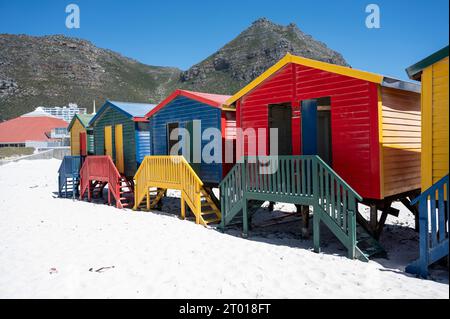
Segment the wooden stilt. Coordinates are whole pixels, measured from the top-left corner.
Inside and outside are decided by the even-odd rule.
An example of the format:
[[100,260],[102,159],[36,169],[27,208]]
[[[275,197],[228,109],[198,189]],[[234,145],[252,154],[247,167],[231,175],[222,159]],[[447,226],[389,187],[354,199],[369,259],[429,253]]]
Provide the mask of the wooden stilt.
[[186,216],[186,208],[185,201],[182,195],[181,200],[181,219],[183,219],[184,220]]

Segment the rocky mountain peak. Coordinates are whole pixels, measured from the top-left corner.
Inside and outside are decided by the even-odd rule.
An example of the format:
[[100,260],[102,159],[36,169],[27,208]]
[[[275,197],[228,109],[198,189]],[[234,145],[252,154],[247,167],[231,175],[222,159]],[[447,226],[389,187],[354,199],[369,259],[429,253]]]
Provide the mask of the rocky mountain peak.
[[208,58],[186,71],[181,73],[180,79],[182,86],[200,90],[210,89],[216,93],[231,94],[254,79],[288,53],[339,65],[349,66],[341,54],[328,48],[325,44],[314,39],[300,30],[294,22],[286,26],[276,24],[264,17],[255,21],[237,37]]

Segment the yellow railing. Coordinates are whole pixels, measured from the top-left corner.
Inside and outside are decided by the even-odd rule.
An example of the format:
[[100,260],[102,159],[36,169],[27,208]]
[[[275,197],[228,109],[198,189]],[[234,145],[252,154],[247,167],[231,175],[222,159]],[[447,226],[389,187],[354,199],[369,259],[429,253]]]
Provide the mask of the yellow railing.
[[201,215],[201,190],[203,186],[202,182],[195,172],[183,156],[146,156],[139,168],[135,176],[135,204],[134,209],[137,209],[140,203],[147,197],[147,203],[149,203],[150,195],[150,188],[154,187],[158,188],[180,190],[182,194],[181,201],[181,217],[185,218],[185,204],[186,202],[196,217],[196,222],[199,224],[203,222]]

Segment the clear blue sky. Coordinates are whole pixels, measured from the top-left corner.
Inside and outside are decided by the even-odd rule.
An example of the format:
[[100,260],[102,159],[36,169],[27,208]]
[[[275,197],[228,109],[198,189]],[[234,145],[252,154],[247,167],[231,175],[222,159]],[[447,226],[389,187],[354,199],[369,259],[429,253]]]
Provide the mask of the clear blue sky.
[[[449,10],[449,0],[259,0],[146,0],[111,1],[103,0],[0,0],[0,33],[37,35],[62,34],[83,38],[91,41],[97,46],[113,50],[147,64],[179,67],[185,69],[207,57],[236,36],[259,17],[266,17],[278,24],[296,23],[304,32],[325,43],[331,48],[340,52],[353,67],[406,79],[404,68],[448,44]],[[81,12],[81,29],[68,31],[65,26],[65,6],[71,3],[79,4]],[[365,6],[371,3],[377,3],[381,9],[381,29],[366,29],[365,24]]]

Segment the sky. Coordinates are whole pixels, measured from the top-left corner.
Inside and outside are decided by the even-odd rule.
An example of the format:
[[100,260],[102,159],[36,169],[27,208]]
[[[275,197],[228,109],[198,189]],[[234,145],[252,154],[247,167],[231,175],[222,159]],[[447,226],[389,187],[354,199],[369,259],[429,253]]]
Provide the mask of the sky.
[[[449,0],[270,0],[146,0],[109,1],[105,0],[0,0],[0,33],[36,35],[63,34],[92,41],[97,46],[115,51],[149,65],[172,66],[185,70],[209,56],[250,26],[252,22],[261,17],[265,17],[278,24],[295,23],[304,32],[342,54],[352,67],[399,78],[406,79],[405,68],[447,45],[449,41]],[[380,29],[370,29],[366,27],[366,6],[373,3],[380,7]],[[72,3],[80,7],[80,29],[70,29],[66,27],[66,6]]]

